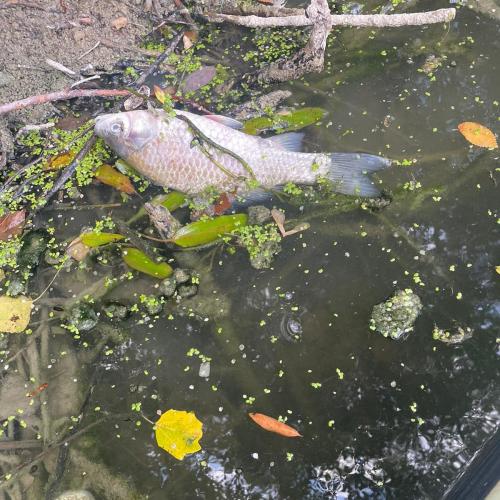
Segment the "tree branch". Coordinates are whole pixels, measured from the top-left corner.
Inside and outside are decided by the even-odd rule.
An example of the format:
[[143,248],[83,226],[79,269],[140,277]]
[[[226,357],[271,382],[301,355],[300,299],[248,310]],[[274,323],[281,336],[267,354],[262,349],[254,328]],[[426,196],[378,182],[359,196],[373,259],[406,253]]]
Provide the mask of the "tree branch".
[[[413,13],[395,14],[351,15],[331,15],[331,26],[358,27],[373,27],[378,28],[412,26],[449,22],[455,18],[456,12],[455,8],[447,8],[433,11]],[[221,23],[226,22],[252,28],[295,27],[301,27],[314,25],[314,19],[306,15],[305,11],[303,15],[277,16],[264,17],[252,15],[244,16],[207,12],[205,15],[210,22]]]
[[64,89],[64,90],[33,96],[20,100],[0,105],[0,115],[37,105],[80,97],[94,97],[98,96],[103,97],[127,96],[131,93],[127,90],[105,89]]

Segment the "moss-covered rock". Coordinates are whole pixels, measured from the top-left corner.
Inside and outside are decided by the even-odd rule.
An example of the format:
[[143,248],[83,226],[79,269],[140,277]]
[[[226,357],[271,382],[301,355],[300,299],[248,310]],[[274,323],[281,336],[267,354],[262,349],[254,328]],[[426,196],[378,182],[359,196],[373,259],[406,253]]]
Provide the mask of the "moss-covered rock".
[[374,306],[370,323],[370,329],[379,332],[385,337],[389,337],[396,340],[404,339],[413,329],[413,326],[423,307],[421,300],[411,289],[397,290],[393,296],[384,302]]

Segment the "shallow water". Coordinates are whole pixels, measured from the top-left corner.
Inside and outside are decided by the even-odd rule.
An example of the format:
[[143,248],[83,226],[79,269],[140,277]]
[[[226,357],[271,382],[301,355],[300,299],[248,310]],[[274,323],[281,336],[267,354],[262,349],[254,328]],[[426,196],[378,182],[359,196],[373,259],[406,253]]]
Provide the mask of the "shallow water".
[[[412,167],[395,167],[381,176],[390,190],[410,180],[421,182],[422,189],[407,193],[378,214],[361,210],[336,215],[318,206],[304,206],[301,213],[312,223],[309,231],[286,239],[271,271],[252,270],[244,254],[215,253],[210,278],[203,273],[201,286],[206,294],[219,297],[225,312],[193,318],[174,309],[172,320],[163,312],[158,320],[139,325],[133,318],[125,325],[131,339],[98,361],[98,378],[88,407],[119,414],[129,412],[131,404],[141,401],[144,414],[155,421],[157,411],[172,408],[194,411],[204,425],[202,451],[179,462],[156,446],[150,425],[122,418],[94,427],[84,439],[93,459],[131,481],[137,490],[153,499],[176,498],[439,498],[499,423],[498,402],[498,331],[500,311],[498,266],[498,153],[470,148],[456,129],[460,121],[478,121],[497,131],[500,72],[498,23],[462,8],[452,25],[384,31],[370,36],[370,31],[337,31],[327,58],[328,72],[291,84],[292,102],[325,108],[328,114],[320,126],[308,128],[305,142],[310,150],[362,151],[418,160]],[[405,341],[392,341],[368,330],[371,309],[398,289],[410,287],[420,296],[425,307],[412,332]],[[248,411],[284,417],[305,436],[294,440],[267,433],[248,420]],[[471,327],[474,336],[460,345],[446,345],[431,338],[435,323],[443,328]],[[185,355],[193,347],[212,359],[209,378],[198,377],[199,358]],[[419,69],[430,54],[447,58],[435,72],[435,82]],[[76,234],[89,213],[62,213],[70,234]],[[151,287],[152,280],[141,279],[118,291],[117,296],[128,296]],[[419,198],[419,193],[432,188],[441,189]],[[60,351],[52,353],[56,371]],[[66,388],[70,393],[76,382],[68,379]],[[81,478],[72,477],[70,482],[77,487]],[[213,255],[201,254],[208,264]],[[184,266],[195,265],[192,255]]]

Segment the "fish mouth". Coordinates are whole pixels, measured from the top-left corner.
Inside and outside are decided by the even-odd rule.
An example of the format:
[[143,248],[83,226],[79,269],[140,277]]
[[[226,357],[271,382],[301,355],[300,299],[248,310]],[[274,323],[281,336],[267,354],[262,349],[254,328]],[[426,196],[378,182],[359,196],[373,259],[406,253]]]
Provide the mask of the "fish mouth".
[[106,137],[107,133],[106,132],[106,124],[109,123],[110,119],[112,118],[112,114],[104,114],[106,115],[101,115],[97,116],[94,120],[94,128],[95,134],[102,138]]

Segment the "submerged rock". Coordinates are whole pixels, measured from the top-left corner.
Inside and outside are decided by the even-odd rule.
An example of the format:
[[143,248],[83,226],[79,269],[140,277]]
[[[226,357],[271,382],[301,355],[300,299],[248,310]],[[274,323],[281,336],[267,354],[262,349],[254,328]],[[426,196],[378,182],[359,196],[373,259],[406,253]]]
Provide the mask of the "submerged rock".
[[184,269],[180,268],[176,268],[173,273],[173,277],[177,284],[181,284],[185,283],[189,281],[191,277],[191,274],[189,270]]
[[271,211],[267,207],[260,205],[255,206],[248,207],[248,225],[262,224],[271,220]]
[[182,285],[177,288],[178,295],[182,298],[188,298],[192,297],[196,295],[198,291],[198,287],[195,285]]
[[159,288],[161,294],[168,298],[168,297],[172,297],[175,293],[177,285],[176,279],[172,277],[164,280],[160,283]]
[[81,303],[73,307],[70,312],[68,320],[70,324],[76,327],[80,331],[89,331],[97,325],[98,321],[98,317],[96,312],[90,305],[85,303]]
[[126,320],[130,313],[128,307],[118,302],[111,302],[103,306],[103,311],[108,318],[113,321],[121,321]]
[[379,332],[385,337],[389,337],[396,340],[402,339],[413,330],[413,326],[423,307],[421,300],[411,289],[397,290],[393,296],[384,302],[374,306],[370,323],[370,329]]

